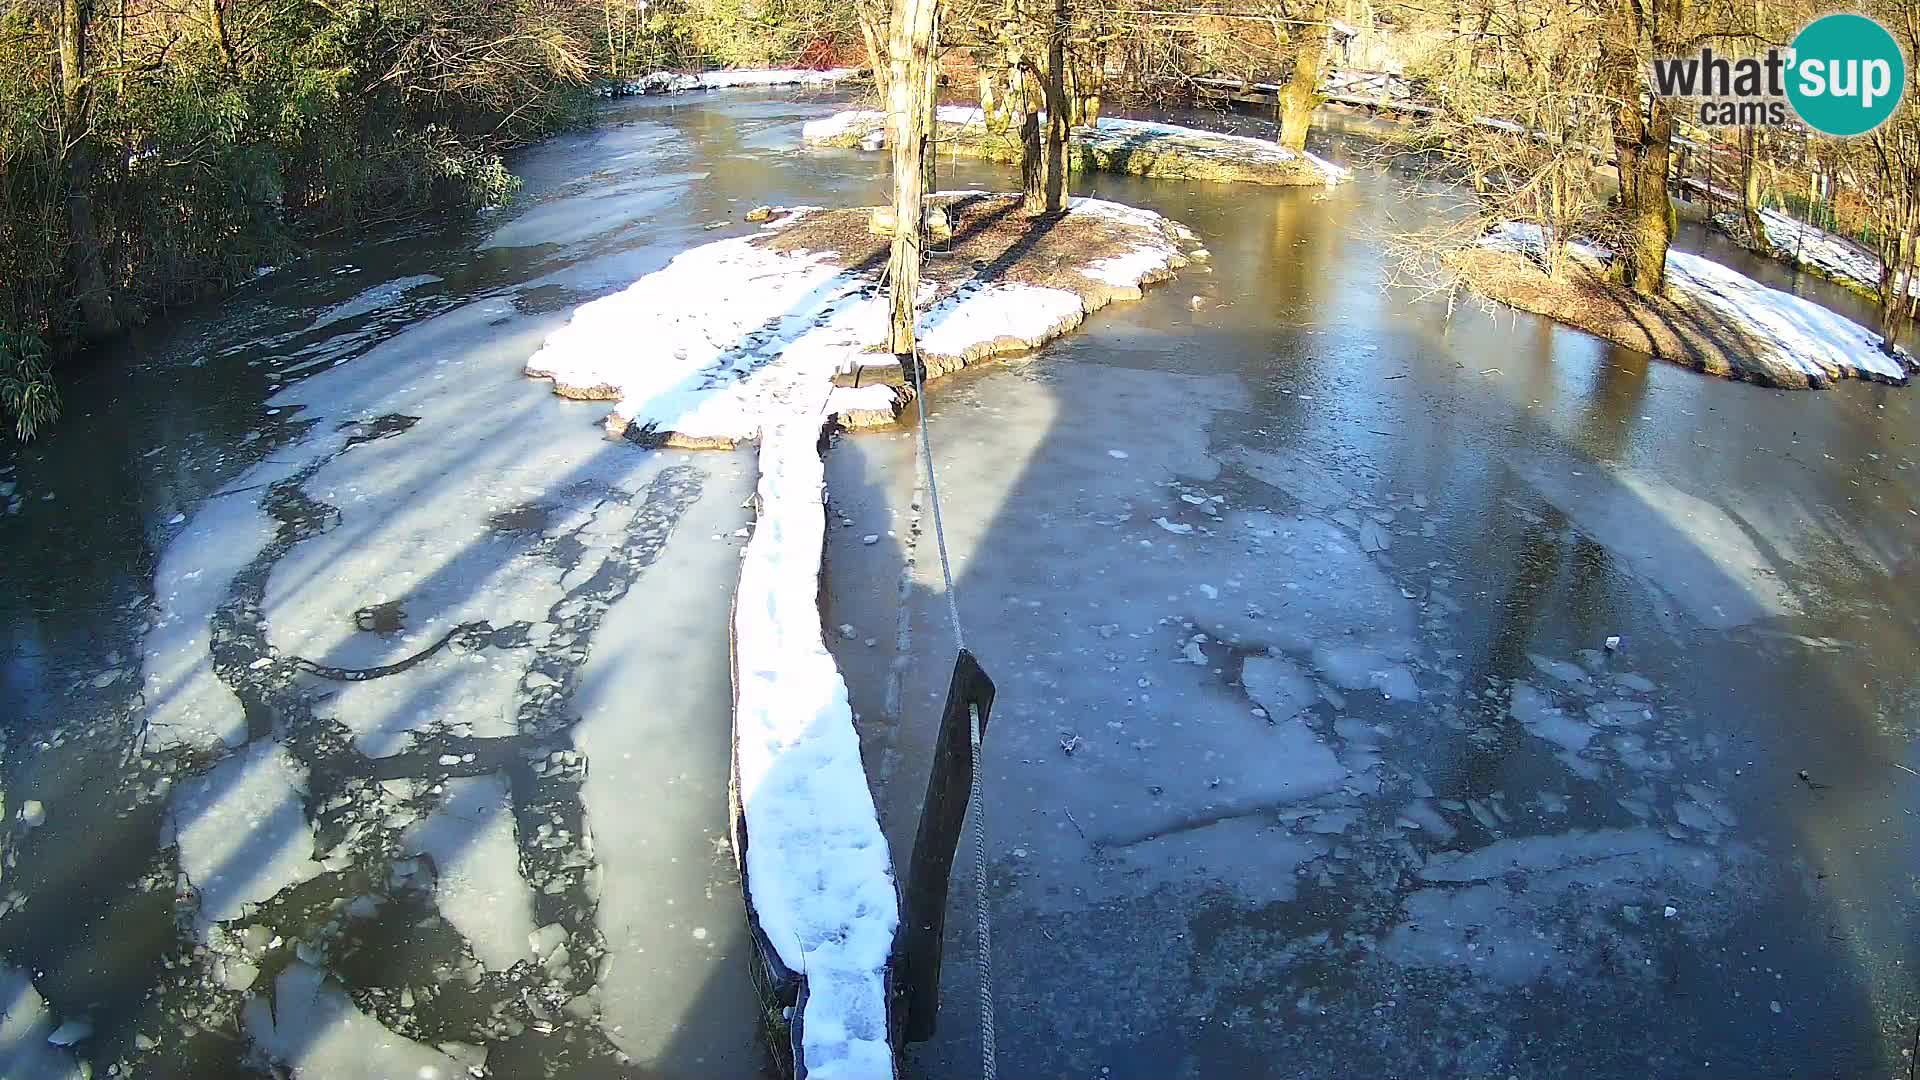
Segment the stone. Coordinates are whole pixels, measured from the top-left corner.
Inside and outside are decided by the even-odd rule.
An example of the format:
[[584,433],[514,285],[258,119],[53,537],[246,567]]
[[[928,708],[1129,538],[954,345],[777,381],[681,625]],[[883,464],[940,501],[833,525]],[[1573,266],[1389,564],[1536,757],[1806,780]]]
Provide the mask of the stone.
[[774,217],[774,210],[771,206],[762,205],[749,210],[745,216],[745,220],[750,223],[759,223],[769,221]]
[[23,803],[19,812],[19,819],[29,829],[36,828],[44,824],[47,816],[44,806],[39,800],[28,800]]

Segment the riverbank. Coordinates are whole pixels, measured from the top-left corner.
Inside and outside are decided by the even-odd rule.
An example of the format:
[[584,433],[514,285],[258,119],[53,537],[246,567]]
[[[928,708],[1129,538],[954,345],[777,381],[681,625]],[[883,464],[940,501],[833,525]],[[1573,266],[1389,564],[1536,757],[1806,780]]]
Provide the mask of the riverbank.
[[[1766,235],[1762,253],[1786,264],[1822,277],[1869,299],[1877,299],[1881,264],[1878,254],[1856,243],[1775,209],[1768,208],[1759,211]],[[1747,243],[1743,218],[1736,214],[1723,213],[1712,216],[1711,224],[1740,243]],[[1914,293],[1916,286],[1910,282],[1907,290]]]
[[[818,599],[827,521],[821,427],[849,414],[889,415],[908,398],[901,367],[880,348],[890,308],[882,285],[886,242],[872,233],[873,209],[832,210],[794,209],[759,234],[696,247],[625,290],[582,306],[525,365],[528,376],[551,379],[562,397],[614,400],[606,431],[653,446],[723,447],[758,438],[757,514],[734,599],[735,850],[768,977],[767,1013],[776,1045],[788,1043],[804,1075],[869,1078],[893,1074],[888,976],[898,916],[892,867],[873,801],[844,681],[826,642]],[[1116,298],[1131,298],[1186,263],[1194,234],[1159,214],[1097,199],[1073,199],[1064,214],[1031,219],[1020,212],[1020,196],[947,193],[933,200],[952,233],[925,259],[916,332],[928,378],[985,357],[1039,347]]]
[[1591,244],[1569,243],[1561,280],[1552,278],[1539,262],[1540,235],[1538,227],[1510,223],[1450,258],[1454,267],[1476,291],[1509,306],[1548,317],[1626,347],[1712,375],[1784,389],[1817,389],[1845,377],[1905,386],[1913,369],[1910,358],[1883,353],[1877,333],[1818,305],[1761,284],[1719,263],[1681,251],[1668,252],[1666,294],[1649,299],[1607,278],[1606,264],[1611,254]]
[[[1349,170],[1306,151],[1294,152],[1269,141],[1155,122],[1101,116],[1095,126],[1074,126],[1067,146],[1070,171],[1106,171],[1162,179],[1194,179],[1282,186],[1331,186],[1350,178]],[[936,141],[942,153],[1016,163],[1022,154],[1017,132],[989,129],[982,109],[964,106],[941,106],[936,113]],[[878,110],[848,110],[805,125],[802,142],[808,146],[879,150],[886,146],[885,115]]]

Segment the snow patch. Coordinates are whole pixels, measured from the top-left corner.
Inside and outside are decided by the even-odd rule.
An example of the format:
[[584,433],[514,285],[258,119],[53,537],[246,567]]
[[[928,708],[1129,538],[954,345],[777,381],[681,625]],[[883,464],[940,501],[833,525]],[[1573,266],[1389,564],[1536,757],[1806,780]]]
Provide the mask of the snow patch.
[[[1894,381],[1905,381],[1907,373],[1900,361],[1880,351],[1878,334],[1813,302],[1764,285],[1724,265],[1688,252],[1669,250],[1666,267],[1668,287],[1686,301],[1707,308],[1720,318],[1741,325],[1773,350],[1774,358],[1817,380],[1828,380],[1862,372]],[[1501,222],[1478,241],[1489,248],[1528,253],[1542,250],[1544,232],[1536,223]],[[1608,261],[1612,254],[1604,247],[1572,240],[1568,247],[1597,260]]]

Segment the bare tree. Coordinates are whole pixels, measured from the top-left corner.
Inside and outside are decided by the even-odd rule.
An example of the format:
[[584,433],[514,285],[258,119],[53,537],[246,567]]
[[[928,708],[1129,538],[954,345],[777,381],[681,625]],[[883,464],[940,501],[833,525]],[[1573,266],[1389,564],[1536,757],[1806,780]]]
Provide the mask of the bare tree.
[[69,234],[67,260],[82,323],[81,336],[98,341],[119,332],[122,323],[114,309],[103,266],[103,244],[95,217],[93,195],[95,160],[91,110],[93,77],[88,68],[88,35],[93,15],[93,0],[60,0],[55,13],[59,50],[60,93],[57,134],[64,182]]
[[1283,147],[1296,151],[1304,150],[1313,114],[1318,105],[1330,34],[1328,0],[1310,0],[1291,27],[1292,49],[1291,72],[1277,94],[1279,141]]

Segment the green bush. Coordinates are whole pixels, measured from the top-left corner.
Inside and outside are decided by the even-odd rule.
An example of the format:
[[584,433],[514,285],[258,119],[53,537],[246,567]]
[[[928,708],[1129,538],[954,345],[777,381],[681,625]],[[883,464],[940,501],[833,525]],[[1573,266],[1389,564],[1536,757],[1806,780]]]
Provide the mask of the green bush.
[[[69,199],[77,194],[91,207],[101,268],[118,322],[132,326],[157,310],[229,287],[259,267],[291,258],[309,236],[365,228],[434,210],[462,211],[503,204],[519,189],[502,151],[591,116],[585,85],[602,62],[601,5],[548,0],[340,0],[330,3],[222,0],[230,35],[226,52],[197,5],[186,13],[158,9],[109,23],[105,5],[93,5],[86,158],[47,124],[60,114],[59,32],[46,9],[14,4],[0,18],[0,364],[0,408],[22,438],[56,415],[51,373],[60,357],[85,343],[70,260]],[[82,176],[67,162],[90,161]]]

